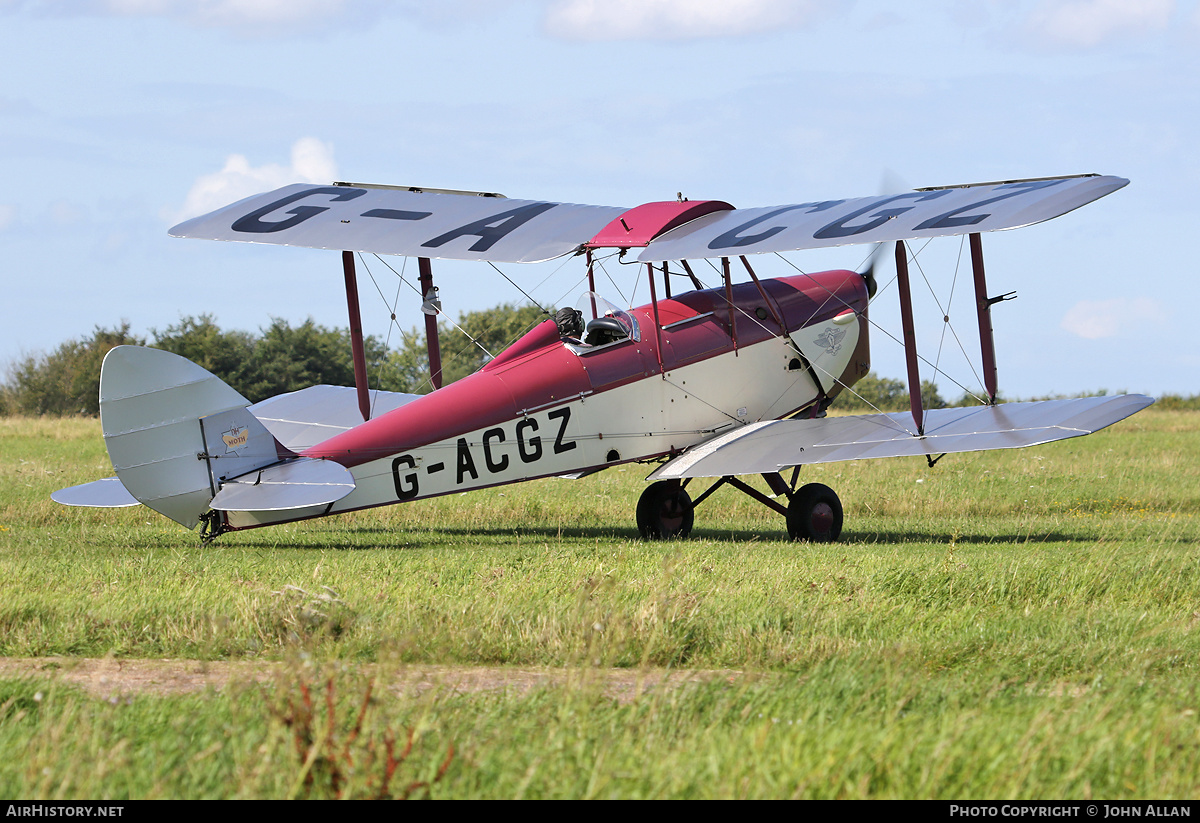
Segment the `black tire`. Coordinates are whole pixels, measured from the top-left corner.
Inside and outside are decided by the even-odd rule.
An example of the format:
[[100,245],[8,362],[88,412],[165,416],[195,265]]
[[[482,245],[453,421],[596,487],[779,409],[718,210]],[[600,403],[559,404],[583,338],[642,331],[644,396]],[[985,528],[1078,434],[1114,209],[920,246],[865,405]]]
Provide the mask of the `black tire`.
[[787,527],[790,538],[794,540],[806,540],[812,542],[834,542],[839,539],[843,523],[843,510],[840,500],[835,492],[824,484],[815,483],[804,486],[792,496],[788,506],[787,517]]
[[677,481],[658,481],[649,486],[640,497],[636,511],[637,526],[642,537],[647,540],[668,539],[673,538],[684,539],[688,537],[694,522],[694,510],[690,496]]

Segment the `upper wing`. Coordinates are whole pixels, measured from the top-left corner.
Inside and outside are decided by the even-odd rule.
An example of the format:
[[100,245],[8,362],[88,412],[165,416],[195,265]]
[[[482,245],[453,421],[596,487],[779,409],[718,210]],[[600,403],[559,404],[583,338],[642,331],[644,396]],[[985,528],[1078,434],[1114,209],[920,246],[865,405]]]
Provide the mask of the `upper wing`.
[[1129,181],[1120,177],[1088,175],[918,190],[900,194],[726,211],[707,215],[664,234],[652,241],[638,259],[643,262],[719,257],[964,234],[1014,228],[1052,219],[1125,186]]
[[510,199],[496,196],[476,196],[347,185],[291,184],[275,191],[251,197],[172,227],[171,236],[262,243],[422,257],[505,262],[541,262],[573,251],[626,211],[622,208]]
[[924,437],[911,433],[912,418],[909,412],[805,419],[790,419],[750,424],[707,441],[664,464],[649,476],[651,480],[777,472],[790,466],[882,457],[936,455],[947,453],[1024,447],[1089,434],[1125,418],[1155,402],[1143,395],[1117,395],[933,410],[926,411]]
[[[172,236],[275,244],[422,257],[505,262],[541,262],[569,253],[587,244],[596,247],[647,246],[638,259],[643,262],[717,257],[961,234],[1013,228],[1051,219],[1123,187],[1128,181],[1119,177],[1089,175],[929,189],[877,197],[819,201],[774,207],[735,209],[716,201],[704,208],[672,203],[668,220],[649,229],[642,225],[648,204],[632,209],[342,184],[327,186],[296,184],[246,199],[173,227]],[[681,216],[708,211],[705,215],[671,229]],[[623,231],[607,231],[620,220]]]

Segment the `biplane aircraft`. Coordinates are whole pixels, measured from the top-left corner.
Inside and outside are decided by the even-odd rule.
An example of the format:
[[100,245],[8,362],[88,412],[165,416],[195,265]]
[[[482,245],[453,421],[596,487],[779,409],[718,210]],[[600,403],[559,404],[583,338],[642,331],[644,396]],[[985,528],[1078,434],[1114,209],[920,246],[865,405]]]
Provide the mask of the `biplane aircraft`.
[[[218,378],[182,356],[132,345],[112,349],[103,362],[100,397],[103,434],[117,477],[61,490],[52,497],[65,505],[114,506],[143,504],[210,539],[222,533],[540,478],[581,477],[622,463],[657,463],[636,508],[636,524],[645,538],[687,537],[697,506],[722,485],[739,489],[784,515],[792,539],[837,540],[842,528],[842,506],[835,492],[822,484],[797,485],[801,465],[911,454],[932,462],[945,453],[1021,447],[1088,434],[1123,419],[1154,402],[1140,394],[998,404],[990,306],[1004,297],[988,296],[980,234],[1044,222],[1111,193],[1129,182],[1113,176],[1083,175],[921,189],[890,195],[737,210],[725,201],[682,199],[623,208],[508,199],[500,195],[358,184],[293,185],[252,197],[171,228],[173,236],[300,246],[342,251],[357,386],[316,386],[252,404]],[[538,324],[474,374],[442,387],[432,258],[515,263],[543,261],[576,254],[590,284],[579,303]],[[969,234],[984,397],[974,408],[922,408],[906,240]],[[759,279],[750,261],[754,255],[854,244],[894,244],[911,409],[907,412],[826,416],[831,401],[865,375],[870,367],[868,305],[875,290],[873,267]],[[413,395],[370,390],[367,381],[356,281],[355,253],[414,256],[419,262],[433,392]],[[649,283],[650,303],[636,307],[611,304],[596,292],[593,268],[599,256],[631,254]],[[691,264],[711,260],[723,282],[704,289]],[[693,478],[718,478],[694,500],[687,487]],[[764,477],[773,497],[738,478],[756,473]],[[681,294],[670,287],[684,277],[695,287]],[[749,279],[734,283],[735,268]]]

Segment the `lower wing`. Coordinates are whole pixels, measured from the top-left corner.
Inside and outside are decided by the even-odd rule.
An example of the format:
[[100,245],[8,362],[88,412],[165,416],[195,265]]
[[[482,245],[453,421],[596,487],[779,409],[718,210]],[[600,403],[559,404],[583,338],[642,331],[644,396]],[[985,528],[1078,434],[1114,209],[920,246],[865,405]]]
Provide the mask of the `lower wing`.
[[873,458],[907,456],[933,456],[949,453],[1025,447],[1089,434],[1120,421],[1155,402],[1144,395],[1116,395],[931,410],[925,412],[925,433],[917,433],[909,412],[829,417],[817,419],[788,419],[750,424],[707,441],[670,460],[650,475],[649,480],[773,473],[792,466]]

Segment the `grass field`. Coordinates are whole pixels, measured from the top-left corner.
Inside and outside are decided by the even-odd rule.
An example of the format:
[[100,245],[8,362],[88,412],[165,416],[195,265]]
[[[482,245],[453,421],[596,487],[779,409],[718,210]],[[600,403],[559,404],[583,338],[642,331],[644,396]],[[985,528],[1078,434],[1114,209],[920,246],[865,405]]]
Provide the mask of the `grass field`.
[[[1200,783],[1200,413],[1151,409],[1097,435],[1021,451],[947,457],[932,470],[916,459],[839,464],[805,469],[805,477],[837,488],[847,509],[843,540],[830,546],[787,543],[782,518],[728,489],[699,508],[691,541],[647,544],[637,538],[632,514],[646,471],[630,466],[578,481],[551,480],[226,536],[211,545],[148,510],[68,510],[49,502],[51,490],[112,474],[96,421],[0,418],[0,657],[54,659],[0,683],[0,796],[30,798],[431,796],[438,798],[1194,798]],[[119,690],[104,698],[53,675],[80,658],[257,661],[272,674],[189,695]],[[406,689],[394,686],[401,674],[437,664],[555,671],[556,685],[495,690]],[[667,676],[668,684],[620,698],[604,685],[611,670]]]

